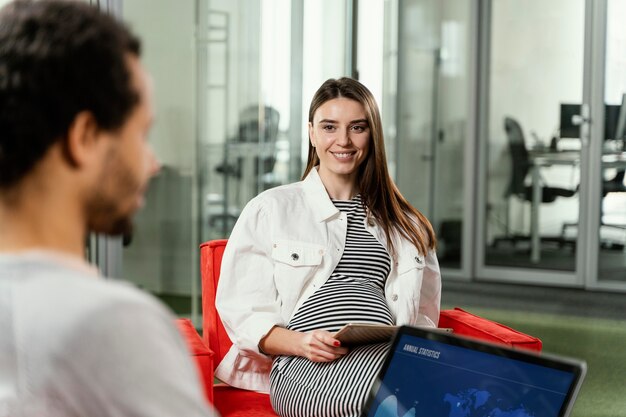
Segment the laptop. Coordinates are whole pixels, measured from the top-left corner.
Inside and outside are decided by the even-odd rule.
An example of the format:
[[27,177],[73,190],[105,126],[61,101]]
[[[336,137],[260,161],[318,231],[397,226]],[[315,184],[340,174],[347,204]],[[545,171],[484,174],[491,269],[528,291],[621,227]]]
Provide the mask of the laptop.
[[367,417],[565,417],[569,415],[586,372],[586,364],[582,361],[545,354],[540,355],[522,350],[515,350],[432,330],[402,326],[397,331],[392,341],[390,350],[382,369],[371,390],[362,414]]

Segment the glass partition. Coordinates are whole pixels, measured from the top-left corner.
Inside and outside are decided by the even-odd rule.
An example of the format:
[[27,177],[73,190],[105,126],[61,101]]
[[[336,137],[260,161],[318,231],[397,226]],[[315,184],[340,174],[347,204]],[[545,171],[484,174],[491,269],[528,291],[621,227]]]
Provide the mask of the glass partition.
[[[387,18],[387,24],[397,24],[397,30],[385,31],[391,40],[396,39],[396,44],[386,41],[383,100],[387,139],[391,143],[389,156],[390,166],[394,169],[397,183],[404,196],[430,219],[438,236],[438,255],[442,268],[461,269],[463,219],[467,209],[465,184],[466,144],[472,133],[468,130],[470,78],[469,58],[471,51],[470,32],[472,3],[464,0],[408,0],[387,6],[388,13],[397,13],[397,19]],[[389,92],[395,92],[394,100],[390,100]]]
[[319,0],[199,0],[195,2],[173,2],[166,0],[134,0],[122,2],[122,16],[142,39],[144,47],[143,61],[155,81],[156,119],[150,138],[163,168],[151,183],[145,207],[136,218],[136,230],[123,253],[123,276],[137,285],[158,295],[181,315],[192,315],[197,321],[199,309],[199,274],[198,245],[203,241],[227,237],[244,205],[263,190],[300,179],[308,143],[306,128],[308,105],[315,91],[325,79],[345,75],[347,1]]
[[195,277],[197,273],[197,226],[198,222],[197,197],[198,172],[196,168],[196,157],[198,150],[196,140],[196,52],[194,47],[196,12],[194,2],[177,2],[141,0],[123,2],[122,17],[141,38],[143,43],[142,60],[153,80],[155,95],[155,122],[150,134],[150,141],[163,168],[152,181],[146,195],[146,206],[135,218],[135,232],[123,252],[123,277],[142,288],[160,296],[176,311],[182,314],[191,314],[190,294],[198,295]]
[[583,61],[585,26],[585,1],[493,0],[490,9],[487,113],[486,189],[485,201],[481,202],[485,215],[484,264],[491,266],[575,271],[576,265],[577,226],[579,219],[579,193],[581,146],[579,121],[571,116],[580,115],[583,89]]
[[623,23],[623,18],[626,14],[626,2],[618,0],[608,0],[607,7],[605,77],[604,95],[608,113],[605,117],[606,139],[603,143],[601,169],[601,193],[599,231],[598,282],[616,284],[626,289],[626,180],[624,176],[626,167],[626,28]]

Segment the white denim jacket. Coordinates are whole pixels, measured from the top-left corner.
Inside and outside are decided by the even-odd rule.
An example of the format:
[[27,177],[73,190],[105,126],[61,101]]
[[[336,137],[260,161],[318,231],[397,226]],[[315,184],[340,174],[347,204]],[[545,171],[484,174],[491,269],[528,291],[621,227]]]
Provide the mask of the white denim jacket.
[[[216,370],[216,377],[232,386],[269,393],[269,373],[272,359],[258,350],[259,341],[275,326],[286,326],[294,314],[307,298],[330,277],[342,256],[346,237],[347,217],[333,205],[315,168],[303,181],[275,188],[262,193],[248,203],[236,223],[224,252],[216,298],[216,306],[233,345]],[[436,255],[432,250],[425,257],[406,239],[396,239],[394,243],[396,251],[385,287],[386,299],[397,324],[436,326],[439,318],[441,286],[440,272]],[[365,227],[387,248],[384,232],[368,217]]]

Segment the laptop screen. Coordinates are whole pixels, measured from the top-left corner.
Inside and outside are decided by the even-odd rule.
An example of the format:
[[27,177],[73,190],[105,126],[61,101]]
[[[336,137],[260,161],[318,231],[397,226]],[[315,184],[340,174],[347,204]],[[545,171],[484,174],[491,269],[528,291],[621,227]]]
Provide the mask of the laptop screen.
[[567,415],[568,405],[575,397],[578,383],[584,372],[584,364],[553,357],[540,357],[536,355],[497,347],[452,336],[403,327],[396,336],[379,379],[374,385],[365,415],[375,417],[561,417]]

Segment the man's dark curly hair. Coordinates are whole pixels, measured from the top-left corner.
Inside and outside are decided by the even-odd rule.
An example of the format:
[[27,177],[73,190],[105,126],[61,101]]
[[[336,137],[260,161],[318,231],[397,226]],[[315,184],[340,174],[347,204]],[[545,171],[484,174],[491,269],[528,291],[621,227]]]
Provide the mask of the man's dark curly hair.
[[13,187],[29,172],[55,142],[65,140],[69,127],[77,114],[84,110],[92,112],[100,129],[112,131],[120,128],[138,102],[138,97],[132,86],[127,59],[128,55],[140,56],[140,42],[124,25],[90,5],[73,1],[26,1],[13,2],[0,10],[0,190]]

